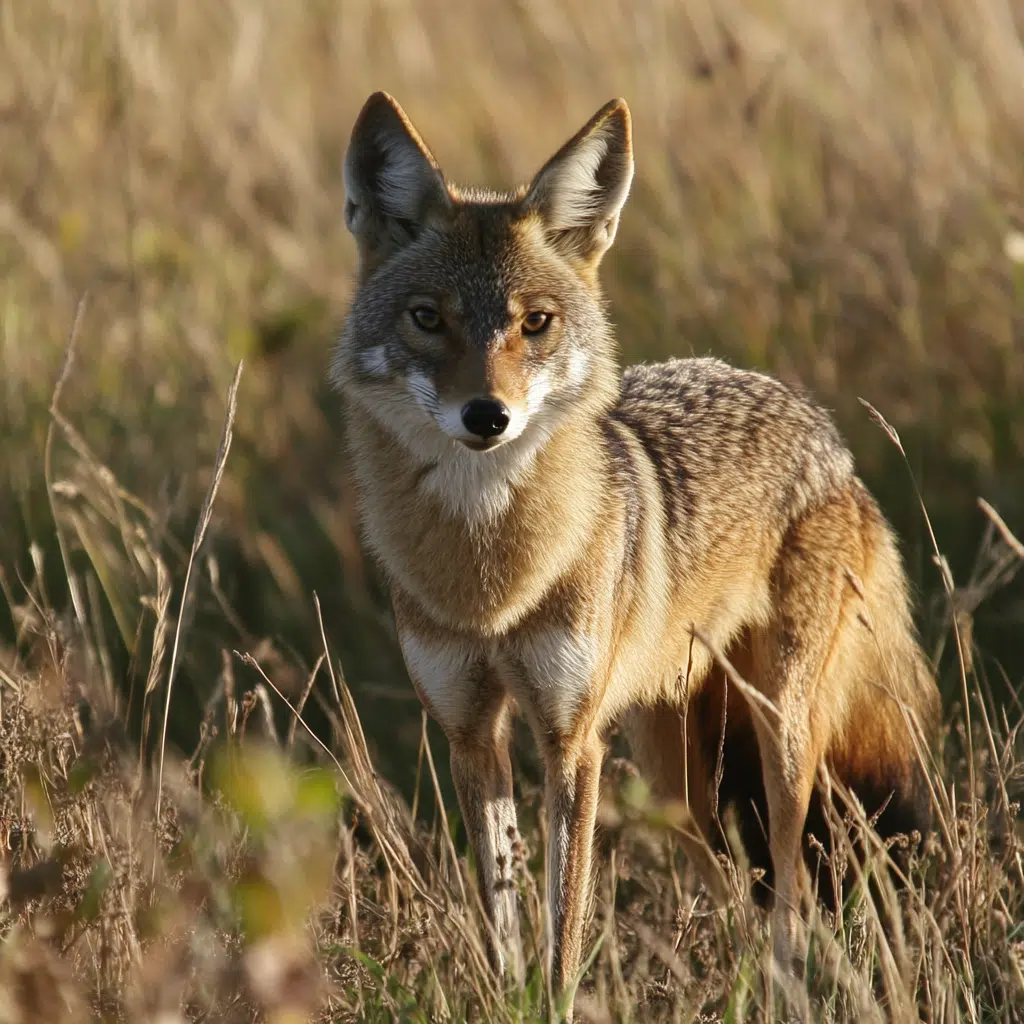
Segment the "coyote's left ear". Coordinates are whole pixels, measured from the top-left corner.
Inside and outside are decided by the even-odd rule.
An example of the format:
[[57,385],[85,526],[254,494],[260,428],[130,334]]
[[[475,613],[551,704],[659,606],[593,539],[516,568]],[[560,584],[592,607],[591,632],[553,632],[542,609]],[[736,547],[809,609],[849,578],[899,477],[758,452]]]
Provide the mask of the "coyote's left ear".
[[568,142],[549,160],[535,177],[524,201],[527,207],[538,211],[553,241],[569,257],[595,266],[614,239],[621,210],[627,197],[633,174],[630,113],[625,100],[617,99],[607,104]]

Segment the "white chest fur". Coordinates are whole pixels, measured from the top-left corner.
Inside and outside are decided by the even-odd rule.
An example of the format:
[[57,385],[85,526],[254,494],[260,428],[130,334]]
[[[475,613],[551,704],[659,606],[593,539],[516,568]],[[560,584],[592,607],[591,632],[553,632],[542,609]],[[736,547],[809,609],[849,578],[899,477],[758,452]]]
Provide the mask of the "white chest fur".
[[422,699],[442,727],[447,731],[464,727],[471,720],[475,703],[484,680],[482,650],[474,644],[461,639],[452,633],[433,631],[428,635],[408,630],[399,630],[399,640],[408,672]]
[[409,674],[434,715],[445,729],[459,729],[470,724],[484,689],[504,684],[521,706],[544,728],[564,735],[570,732],[593,687],[598,661],[598,645],[587,634],[562,627],[543,627],[514,633],[491,641],[473,640],[448,631],[432,629],[429,634],[400,629],[400,642]]
[[598,648],[594,640],[584,633],[561,627],[547,627],[518,635],[506,651],[498,651],[500,667],[508,672],[520,703],[531,702],[539,719],[548,729],[563,734],[569,733],[578,714],[592,688],[598,657]]

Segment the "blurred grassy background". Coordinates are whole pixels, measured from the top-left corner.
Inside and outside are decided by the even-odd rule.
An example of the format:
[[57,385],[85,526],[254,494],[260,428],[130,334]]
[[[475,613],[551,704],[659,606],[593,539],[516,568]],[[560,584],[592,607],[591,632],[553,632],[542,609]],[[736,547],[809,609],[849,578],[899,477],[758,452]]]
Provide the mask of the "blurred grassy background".
[[322,646],[311,594],[320,596],[329,644],[341,657],[383,773],[408,790],[419,740],[419,707],[405,677],[379,580],[360,552],[340,441],[340,406],[325,384],[326,362],[350,292],[355,251],[342,225],[341,160],[353,118],[369,91],[385,87],[401,101],[453,179],[501,186],[525,178],[607,98],[624,94],[633,110],[638,179],[605,273],[625,361],[707,352],[804,382],[836,413],[865,477],[901,534],[931,650],[944,632],[945,602],[913,486],[898,452],[857,401],[869,400],[898,429],[958,588],[956,604],[976,643],[975,666],[1006,701],[1024,677],[1024,591],[1017,580],[974,608],[993,563],[976,497],[984,496],[1019,533],[1024,521],[1024,80],[1024,9],[1005,0],[723,0],[439,2],[435,4],[256,0],[186,5],[147,0],[33,0],[0,5],[0,565],[12,610],[0,605],[0,635],[14,636],[36,557],[58,606],[69,601],[42,470],[49,403],[78,296],[90,294],[61,408],[80,438],[64,430],[54,449],[55,498],[90,628],[109,655],[104,671],[138,725],[155,612],[139,599],[161,599],[153,562],[140,553],[134,526],[143,522],[172,570],[166,598],[176,613],[186,554],[213,463],[232,371],[245,358],[234,443],[220,490],[172,711],[172,740],[192,750],[208,697],[226,681],[225,655],[235,648],[255,652],[285,692],[298,693]]

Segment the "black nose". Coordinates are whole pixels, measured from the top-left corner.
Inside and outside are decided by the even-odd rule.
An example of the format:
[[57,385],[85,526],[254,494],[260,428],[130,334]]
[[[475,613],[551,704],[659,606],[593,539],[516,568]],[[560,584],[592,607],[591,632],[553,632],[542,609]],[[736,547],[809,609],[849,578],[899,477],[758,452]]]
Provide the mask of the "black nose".
[[462,422],[469,432],[481,438],[486,439],[500,435],[506,430],[510,420],[509,410],[502,402],[492,399],[473,398],[462,409]]

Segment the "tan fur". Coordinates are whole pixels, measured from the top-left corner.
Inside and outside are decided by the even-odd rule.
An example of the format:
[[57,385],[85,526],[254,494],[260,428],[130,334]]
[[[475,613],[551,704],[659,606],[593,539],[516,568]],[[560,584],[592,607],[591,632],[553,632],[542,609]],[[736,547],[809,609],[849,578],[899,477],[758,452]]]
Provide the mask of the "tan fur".
[[[914,635],[904,575],[890,529],[854,472],[851,457],[826,413],[781,382],[709,359],[679,360],[620,373],[597,281],[597,264],[611,243],[633,171],[629,116],[624,101],[607,104],[541,171],[530,186],[499,196],[450,186],[395,101],[376,93],[359,117],[346,160],[346,219],[361,249],[360,283],[335,357],[334,378],[347,396],[347,428],[366,537],[388,576],[398,629],[413,685],[451,740],[453,774],[494,933],[494,962],[518,971],[522,963],[511,871],[515,823],[507,745],[513,705],[531,724],[545,764],[550,845],[547,858],[553,976],[558,991],[573,983],[582,952],[603,737],[613,721],[625,721],[638,761],[661,793],[686,798],[705,837],[714,832],[714,741],[726,682],[699,635],[734,658],[738,669],[774,706],[766,722],[730,693],[731,729],[747,729],[761,766],[775,879],[777,954],[790,959],[804,881],[800,853],[804,822],[819,763],[855,787],[864,779],[918,800],[912,730],[927,743],[934,731],[938,695]],[[517,430],[484,451],[459,423],[461,404],[476,396],[504,400]],[[423,301],[440,314],[442,329],[424,333],[410,314]],[[531,310],[554,314],[547,332],[530,337],[521,324]],[[699,865],[720,892],[715,864],[702,844],[690,843]],[[684,735],[679,724],[684,703],[692,715]]]

